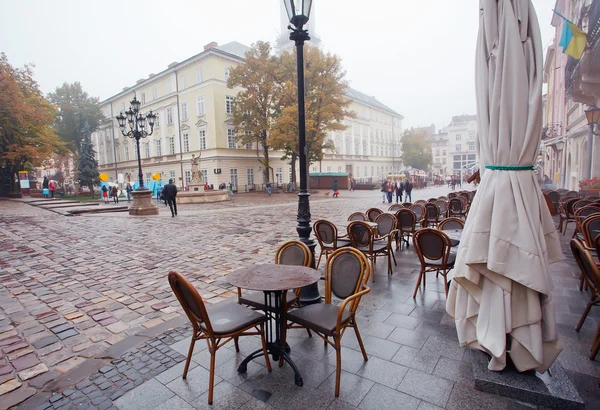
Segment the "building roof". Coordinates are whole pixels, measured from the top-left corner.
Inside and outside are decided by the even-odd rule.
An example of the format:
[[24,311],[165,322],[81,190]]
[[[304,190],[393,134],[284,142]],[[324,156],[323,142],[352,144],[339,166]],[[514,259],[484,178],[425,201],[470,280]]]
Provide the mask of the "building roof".
[[309,173],[309,176],[314,177],[342,177],[349,176],[349,173],[345,172],[327,172],[323,173]]
[[346,95],[351,98],[367,105],[373,106],[373,107],[389,113],[393,115],[398,116],[402,119],[405,118],[400,114],[395,111],[382,103],[372,96],[370,96],[350,87],[348,87],[346,91]]
[[448,133],[442,131],[442,132],[430,136],[425,139],[429,141],[431,142],[446,141],[448,140]]
[[236,56],[240,58],[245,58],[245,54],[251,49],[250,47],[235,41],[233,41],[214,48],[222,51]]
[[465,122],[476,121],[477,120],[477,116],[475,115],[462,115],[458,116],[453,116],[452,119],[452,123],[458,123]]

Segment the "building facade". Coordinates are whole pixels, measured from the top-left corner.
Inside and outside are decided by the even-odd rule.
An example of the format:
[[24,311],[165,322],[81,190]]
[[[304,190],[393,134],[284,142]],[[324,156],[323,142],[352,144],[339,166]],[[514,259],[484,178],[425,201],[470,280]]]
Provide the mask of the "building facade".
[[542,137],[541,151],[545,174],[549,176],[557,186],[571,190],[579,190],[579,181],[590,176],[600,176],[600,150],[599,137],[591,134],[584,111],[591,106],[600,104],[600,0],[557,0],[555,10],[577,24],[587,35],[588,46],[579,61],[565,54],[559,44],[563,32],[564,19],[555,14],[550,22],[555,28],[555,35],[553,41],[546,54],[545,71],[545,78],[547,86],[544,126]]
[[440,132],[432,135],[427,139],[431,147],[433,162],[431,166],[431,171],[433,176],[444,176],[448,174],[448,132],[442,129]]
[[[181,188],[187,186],[191,179],[191,155],[200,156],[200,168],[206,183],[217,186],[221,183],[232,183],[238,190],[247,191],[263,188],[262,151],[255,143],[242,145],[237,142],[232,116],[232,109],[237,91],[226,86],[230,69],[244,62],[244,55],[250,48],[235,41],[221,46],[215,43],[207,44],[202,52],[180,63],[169,64],[166,70],[158,74],[153,74],[100,103],[106,119],[91,136],[96,149],[100,172],[108,174],[111,181],[123,179],[124,183],[137,181],[137,153],[135,141],[122,136],[115,117],[129,108],[129,102],[135,94],[141,102],[141,113],[152,112],[158,115],[153,135],[140,141],[140,153],[145,180],[150,181],[152,174],[159,173],[163,180],[173,179]],[[400,138],[403,117],[375,99],[349,88],[347,94],[356,117],[346,119],[347,130],[328,136],[337,149],[327,153],[319,165],[312,164],[311,170],[345,171],[357,178],[381,179],[393,168],[400,155]],[[279,185],[286,185],[291,180],[291,167],[288,161],[281,160],[283,152],[271,151],[271,181]]]
[[459,116],[453,116],[451,123],[440,132],[447,134],[447,158],[446,175],[450,174],[462,177],[470,172],[469,170],[476,166],[478,162],[476,147],[477,129],[477,117],[474,115],[461,115]]

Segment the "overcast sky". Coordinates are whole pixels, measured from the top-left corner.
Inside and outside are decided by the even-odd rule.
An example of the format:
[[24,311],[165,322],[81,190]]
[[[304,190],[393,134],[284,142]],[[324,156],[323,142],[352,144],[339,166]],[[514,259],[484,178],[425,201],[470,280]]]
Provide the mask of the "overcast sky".
[[[26,63],[36,63],[35,76],[45,94],[65,82],[80,81],[86,91],[102,100],[119,92],[123,87],[133,85],[136,80],[164,70],[169,63],[186,59],[202,51],[204,45],[212,41],[223,44],[234,40],[249,45],[259,39],[274,42],[280,31],[280,0],[140,0],[126,1],[112,0],[92,1],[70,0],[0,0],[0,51],[5,52],[13,65],[20,66]],[[314,19],[317,32],[325,49],[341,57],[352,87],[373,96],[403,115],[405,127],[435,124],[438,128],[449,123],[453,115],[475,114],[474,81],[474,55],[478,26],[479,0],[315,0]],[[553,31],[550,21],[555,0],[533,0],[540,22],[544,47],[551,42]]]

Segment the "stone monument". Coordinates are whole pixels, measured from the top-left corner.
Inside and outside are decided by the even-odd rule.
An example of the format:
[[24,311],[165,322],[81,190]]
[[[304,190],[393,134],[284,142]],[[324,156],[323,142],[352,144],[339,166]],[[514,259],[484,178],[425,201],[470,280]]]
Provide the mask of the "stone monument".
[[200,156],[197,157],[192,154],[192,159],[190,160],[192,169],[191,172],[191,180],[186,191],[180,191],[177,196],[177,200],[178,204],[201,203],[224,201],[229,200],[228,190],[223,191],[205,190],[205,182],[199,167]]
[[204,183],[202,174],[199,169],[199,164],[200,156],[196,157],[192,153],[191,166],[192,167],[191,174],[191,181],[188,185],[189,187],[189,191],[197,191],[204,192]]

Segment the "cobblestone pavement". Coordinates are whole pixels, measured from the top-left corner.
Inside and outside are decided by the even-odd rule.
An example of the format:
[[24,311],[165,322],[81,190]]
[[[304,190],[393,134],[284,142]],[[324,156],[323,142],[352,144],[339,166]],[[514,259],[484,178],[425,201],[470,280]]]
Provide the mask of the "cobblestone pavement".
[[[115,404],[120,408],[186,408],[206,406],[207,375],[205,347],[199,343],[187,383],[179,377],[189,341],[181,310],[165,279],[171,268],[186,275],[209,303],[218,303],[235,294],[225,279],[228,272],[245,265],[270,262],[278,245],[295,236],[295,196],[281,193],[270,197],[255,194],[238,196],[222,204],[181,206],[177,219],[162,209],[158,217],[136,218],[123,214],[65,217],[15,201],[0,201],[0,388],[0,409],[23,402],[23,408],[108,408]],[[236,365],[260,340],[251,336],[241,343],[243,352],[237,356],[232,348],[219,350],[215,407],[231,408],[285,408],[310,405],[315,408],[394,407],[400,402],[407,408],[516,408],[512,401],[474,391],[467,357],[458,345],[452,320],[444,312],[445,299],[441,283],[429,277],[426,291],[414,300],[411,295],[419,265],[411,248],[398,252],[398,266],[389,280],[382,263],[372,293],[361,303],[360,326],[371,360],[364,364],[351,333],[344,338],[342,389],[341,399],[333,400],[333,373],[335,360],[320,342],[297,332],[291,342],[294,356],[304,376],[305,387],[296,389],[287,366],[268,375],[259,361],[254,362],[244,378],[235,372]],[[573,330],[585,305],[585,298],[577,289],[577,270],[569,254],[564,262],[553,265],[559,328],[566,347],[559,359],[588,403],[600,402],[597,380],[600,376],[600,364],[586,358],[600,313],[594,308],[579,335]],[[343,192],[341,198],[333,199],[314,194],[310,203],[314,221],[323,217],[342,226],[350,212],[382,205],[379,192]],[[446,187],[414,191],[413,200],[446,194]],[[251,395],[259,388],[273,394],[265,404]]]

